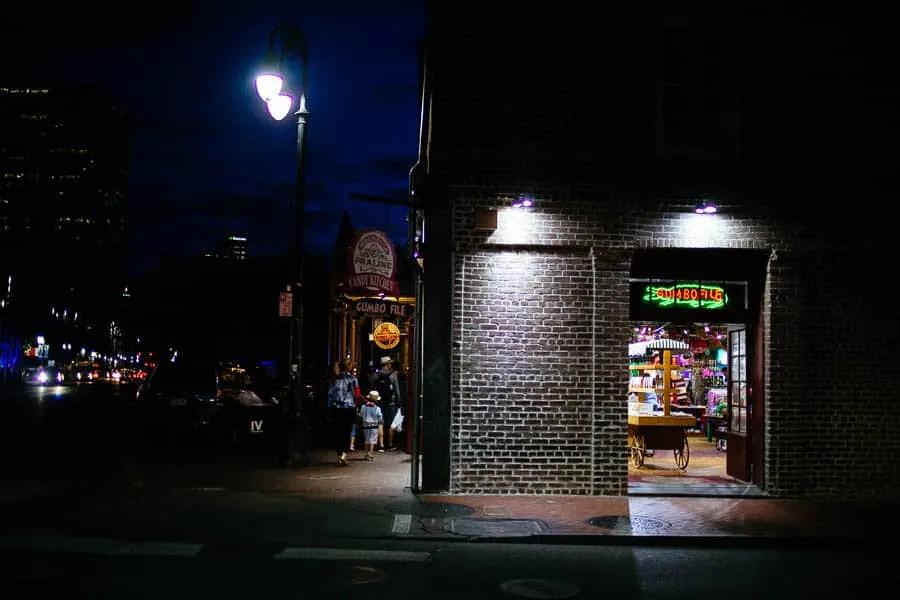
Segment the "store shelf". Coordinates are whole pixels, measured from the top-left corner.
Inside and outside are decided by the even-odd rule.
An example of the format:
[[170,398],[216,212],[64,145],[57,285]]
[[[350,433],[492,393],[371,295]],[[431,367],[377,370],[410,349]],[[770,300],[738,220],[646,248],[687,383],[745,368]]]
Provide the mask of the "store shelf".
[[644,387],[629,387],[629,393],[654,393],[664,388]]
[[[634,365],[630,366],[630,370],[648,370],[661,371],[665,370],[665,365],[660,364],[656,365]],[[692,367],[682,367],[675,365],[670,365],[670,370],[675,371],[690,370]]]

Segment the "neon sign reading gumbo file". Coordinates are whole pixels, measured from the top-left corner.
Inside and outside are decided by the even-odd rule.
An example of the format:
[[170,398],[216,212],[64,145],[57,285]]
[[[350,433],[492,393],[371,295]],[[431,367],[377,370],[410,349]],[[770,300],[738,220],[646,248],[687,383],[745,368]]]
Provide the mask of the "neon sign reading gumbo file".
[[652,304],[659,307],[674,308],[687,308],[711,310],[721,309],[728,305],[729,299],[723,287],[712,285],[702,285],[698,283],[680,283],[670,286],[647,286],[642,299],[645,304]]

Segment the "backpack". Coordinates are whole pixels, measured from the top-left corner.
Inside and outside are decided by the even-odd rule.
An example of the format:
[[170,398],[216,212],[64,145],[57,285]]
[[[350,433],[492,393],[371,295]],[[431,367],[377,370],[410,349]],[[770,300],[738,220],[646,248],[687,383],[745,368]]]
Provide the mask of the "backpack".
[[377,374],[375,383],[376,385],[376,389],[379,393],[382,402],[387,403],[394,403],[395,397],[391,380],[391,373],[387,373],[383,371],[379,371]]

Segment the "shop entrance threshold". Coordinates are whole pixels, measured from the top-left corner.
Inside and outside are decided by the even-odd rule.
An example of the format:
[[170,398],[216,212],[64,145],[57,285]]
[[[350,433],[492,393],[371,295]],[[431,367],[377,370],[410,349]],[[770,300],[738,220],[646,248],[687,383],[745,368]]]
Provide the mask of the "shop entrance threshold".
[[628,493],[632,496],[674,496],[697,497],[725,497],[758,498],[768,497],[765,491],[753,484],[737,482],[733,483],[649,483],[642,482],[636,483],[630,482],[628,486]]

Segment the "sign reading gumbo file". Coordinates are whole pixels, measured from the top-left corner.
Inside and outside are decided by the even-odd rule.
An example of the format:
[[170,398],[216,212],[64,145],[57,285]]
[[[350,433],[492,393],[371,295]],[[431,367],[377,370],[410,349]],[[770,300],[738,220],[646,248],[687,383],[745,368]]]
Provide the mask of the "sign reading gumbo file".
[[722,286],[702,284],[698,282],[680,282],[668,285],[663,284],[646,286],[641,302],[663,308],[671,308],[717,310],[725,308],[729,303],[729,297]]
[[355,312],[359,314],[385,316],[396,318],[409,318],[413,311],[412,306],[399,303],[381,300],[369,299],[358,300],[354,306]]
[[357,233],[349,249],[347,271],[344,283],[346,290],[365,290],[384,293],[393,296],[399,296],[399,286],[396,279],[397,263],[397,257],[395,248],[389,237],[383,232],[373,229],[361,231]]

